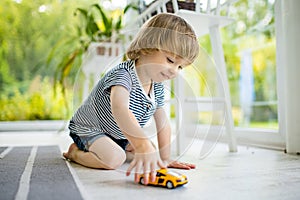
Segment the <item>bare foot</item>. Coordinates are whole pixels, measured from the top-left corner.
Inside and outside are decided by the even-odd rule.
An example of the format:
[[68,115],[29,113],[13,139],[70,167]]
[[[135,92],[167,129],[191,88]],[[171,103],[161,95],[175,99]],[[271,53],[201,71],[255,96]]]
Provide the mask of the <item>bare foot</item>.
[[69,148],[68,151],[68,152],[63,153],[63,156],[68,160],[73,160],[74,158],[75,152],[79,150],[79,149],[75,143],[72,143]]

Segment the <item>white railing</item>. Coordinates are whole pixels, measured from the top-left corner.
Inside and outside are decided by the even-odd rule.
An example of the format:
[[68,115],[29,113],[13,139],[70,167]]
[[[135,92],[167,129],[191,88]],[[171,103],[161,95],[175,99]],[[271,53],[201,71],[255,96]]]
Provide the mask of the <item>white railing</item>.
[[85,77],[83,85],[83,95],[82,100],[84,100],[89,94],[92,88],[96,85],[98,81],[101,77],[101,75],[111,67],[122,61],[124,51],[123,50],[123,46],[121,43],[107,42],[102,42],[100,43],[94,42],[92,43],[91,43],[83,59],[82,70],[84,74]]
[[[197,0],[193,3],[195,3],[195,10],[188,10],[191,12],[206,14],[208,14],[218,16],[227,16],[229,15],[230,7],[239,0],[227,0],[223,1],[219,0],[208,0],[200,1],[202,0]],[[162,13],[169,12],[167,8],[167,4],[172,4],[172,9],[175,14],[181,11],[187,9],[181,8],[180,7],[179,2],[176,0],[158,0],[154,2],[149,6],[149,7],[145,9],[137,19],[135,23],[137,22],[140,26],[146,21],[154,14],[152,13]]]

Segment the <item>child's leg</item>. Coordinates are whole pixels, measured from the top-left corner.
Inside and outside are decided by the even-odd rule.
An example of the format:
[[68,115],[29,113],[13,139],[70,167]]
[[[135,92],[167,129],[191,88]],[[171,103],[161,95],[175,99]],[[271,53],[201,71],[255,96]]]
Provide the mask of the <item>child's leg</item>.
[[134,150],[130,143],[129,143],[127,147],[126,148],[126,162],[131,162],[134,158]]
[[108,137],[105,136],[95,140],[89,148],[89,152],[85,152],[79,149],[78,148],[74,143],[70,146],[68,152],[63,154],[64,157],[82,165],[93,168],[111,169],[115,169],[122,165],[126,159],[126,155],[123,149],[117,144]]

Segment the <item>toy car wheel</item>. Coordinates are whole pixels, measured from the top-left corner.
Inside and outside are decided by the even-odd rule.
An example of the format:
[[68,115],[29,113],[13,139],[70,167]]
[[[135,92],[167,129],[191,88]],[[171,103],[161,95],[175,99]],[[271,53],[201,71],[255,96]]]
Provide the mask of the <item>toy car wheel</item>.
[[139,182],[141,182],[139,183],[144,185],[144,179],[145,178],[141,177]]
[[169,189],[173,189],[174,187],[173,183],[170,181],[169,180],[166,184],[166,187]]

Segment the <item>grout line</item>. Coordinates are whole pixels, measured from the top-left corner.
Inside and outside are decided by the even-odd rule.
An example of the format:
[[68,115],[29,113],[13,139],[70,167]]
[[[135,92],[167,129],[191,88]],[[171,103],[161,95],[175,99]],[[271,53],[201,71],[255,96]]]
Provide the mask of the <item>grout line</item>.
[[66,163],[74,180],[81,195],[84,200],[87,200],[92,199],[90,197],[84,188],[83,184],[82,183],[77,175],[75,171],[70,164],[69,161],[66,160]]
[[7,147],[0,155],[0,159],[2,159],[14,148],[12,147]]
[[29,193],[30,181],[32,170],[33,166],[37,151],[37,146],[33,146],[33,147],[31,151],[30,155],[27,161],[24,171],[22,175],[19,183],[19,187],[17,193],[15,197],[15,200],[23,200],[27,199],[28,193]]
[[[86,192],[85,188],[77,175],[77,174],[71,165],[70,162],[63,157],[62,159],[64,159],[74,180],[77,187],[78,188],[81,195],[84,200],[89,200],[91,199],[90,195]],[[62,149],[60,144],[59,147],[62,155],[63,150]]]

